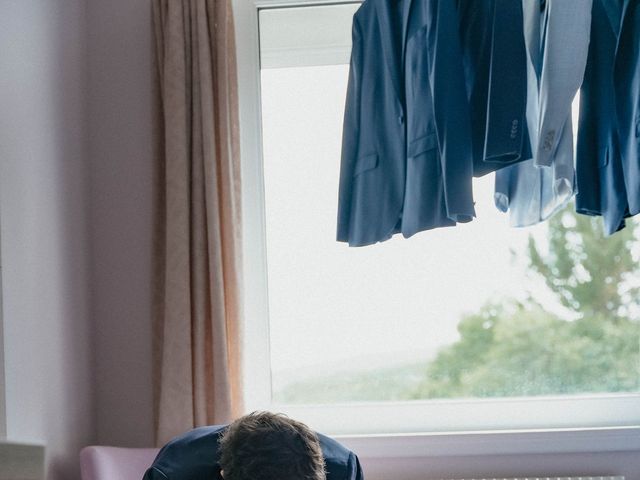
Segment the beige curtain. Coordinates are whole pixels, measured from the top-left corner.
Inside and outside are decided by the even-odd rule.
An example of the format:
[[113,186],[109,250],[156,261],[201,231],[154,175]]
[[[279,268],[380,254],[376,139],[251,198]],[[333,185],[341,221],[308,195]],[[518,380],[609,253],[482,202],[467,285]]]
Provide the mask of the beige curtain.
[[154,336],[156,442],[161,445],[177,434],[197,426],[226,423],[241,413],[241,370],[239,350],[242,314],[241,301],[241,227],[237,84],[233,20],[230,0],[152,0],[155,39],[156,105],[157,210],[156,263],[157,296]]

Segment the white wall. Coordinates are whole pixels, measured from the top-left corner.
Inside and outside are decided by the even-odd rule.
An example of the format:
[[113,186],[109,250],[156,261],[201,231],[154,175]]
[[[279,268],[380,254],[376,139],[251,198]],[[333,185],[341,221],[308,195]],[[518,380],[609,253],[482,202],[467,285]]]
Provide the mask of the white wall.
[[80,447],[93,439],[91,358],[87,263],[88,259],[85,112],[86,64],[85,59],[85,4],[83,0],[3,0],[0,4],[0,201],[6,398],[7,436],[11,441],[45,443],[49,479],[73,479],[78,477],[77,453]]
[[99,443],[129,446],[150,446],[153,440],[151,364],[151,291],[152,201],[151,80],[151,0],[90,0],[88,4],[89,102],[89,159],[91,170],[91,217],[93,316],[95,322],[96,386],[96,407],[97,439]]

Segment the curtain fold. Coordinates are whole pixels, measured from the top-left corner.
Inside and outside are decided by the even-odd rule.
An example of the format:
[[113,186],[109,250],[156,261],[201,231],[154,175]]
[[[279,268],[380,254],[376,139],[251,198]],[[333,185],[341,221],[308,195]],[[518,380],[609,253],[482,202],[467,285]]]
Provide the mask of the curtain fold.
[[157,166],[156,185],[156,294],[154,324],[154,401],[157,443],[162,444],[176,435],[196,426],[225,423],[242,414],[240,343],[242,334],[241,279],[241,223],[237,80],[233,18],[230,0],[154,0],[152,4],[155,40],[155,142]]

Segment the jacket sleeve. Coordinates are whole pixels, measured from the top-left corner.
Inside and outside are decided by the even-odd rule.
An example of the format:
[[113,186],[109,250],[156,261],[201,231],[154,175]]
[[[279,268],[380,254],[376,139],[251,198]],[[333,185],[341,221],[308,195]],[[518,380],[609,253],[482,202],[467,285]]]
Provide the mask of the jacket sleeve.
[[540,87],[540,110],[539,140],[534,157],[536,166],[550,166],[561,139],[567,118],[571,116],[571,106],[573,99],[583,80],[586,65],[590,34],[592,0],[550,0],[548,7],[547,28],[544,46],[544,56]]
[[345,480],[364,480],[364,473],[362,469],[357,456],[351,451],[349,458],[347,473]]
[[154,467],[150,467],[145,473],[143,479],[141,480],[168,480],[168,477],[162,472]]
[[494,203],[497,209],[505,214],[509,209],[511,197],[511,186],[513,169],[518,167],[518,165],[512,165],[498,170],[495,172],[494,193]]
[[360,29],[356,18],[354,16],[352,30],[352,46],[343,125],[341,163],[340,172],[337,229],[337,240],[345,242],[349,239],[351,208],[351,201],[352,179],[358,153],[361,95],[362,43]]
[[441,163],[448,218],[457,222],[468,222],[475,216],[472,191],[473,160],[469,104],[467,98],[459,31],[458,13],[453,2],[443,1],[441,2],[429,2],[429,8],[434,9],[429,16],[430,21],[426,48],[429,54],[429,79],[432,95],[436,129]]
[[484,160],[488,162],[510,163],[531,158],[531,148],[526,121],[527,83],[526,52],[523,30],[523,11],[521,2],[510,0],[495,0],[494,5],[489,84]]

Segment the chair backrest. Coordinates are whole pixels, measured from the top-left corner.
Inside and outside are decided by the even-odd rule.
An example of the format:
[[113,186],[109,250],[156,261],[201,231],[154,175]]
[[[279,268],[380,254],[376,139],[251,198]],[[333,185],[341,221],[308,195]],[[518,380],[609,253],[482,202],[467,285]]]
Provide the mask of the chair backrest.
[[145,472],[153,462],[160,449],[154,448],[125,448],[101,446],[89,446],[82,449],[80,453],[80,458],[81,474],[82,480],[141,480]]

